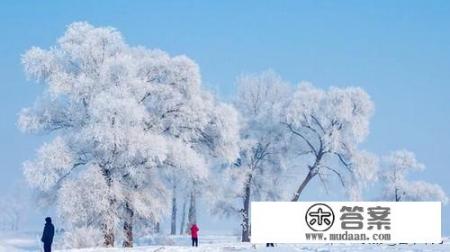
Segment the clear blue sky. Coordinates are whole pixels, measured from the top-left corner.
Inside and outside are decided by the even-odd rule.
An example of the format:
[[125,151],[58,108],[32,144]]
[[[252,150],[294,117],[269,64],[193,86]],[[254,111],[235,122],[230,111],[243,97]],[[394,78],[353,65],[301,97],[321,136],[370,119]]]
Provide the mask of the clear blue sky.
[[[32,46],[49,47],[61,36],[67,25],[74,21],[87,21],[97,26],[109,25],[119,29],[130,44],[162,49],[172,54],[186,54],[199,63],[205,84],[214,89],[227,100],[232,96],[234,79],[238,74],[273,68],[289,81],[309,80],[322,87],[352,85],[358,85],[367,90],[376,104],[376,112],[371,125],[371,133],[365,147],[380,154],[400,148],[406,148],[416,152],[418,159],[427,164],[427,170],[415,177],[440,184],[450,194],[450,1],[221,1],[147,1],[27,1],[9,0],[0,2],[0,110],[1,114],[0,129],[0,192],[6,192],[21,175],[21,162],[34,156],[34,151],[45,138],[21,134],[16,128],[17,114],[23,106],[30,106],[40,91],[39,86],[26,81],[20,63],[20,55]],[[450,234],[450,207],[444,207],[444,233]]]

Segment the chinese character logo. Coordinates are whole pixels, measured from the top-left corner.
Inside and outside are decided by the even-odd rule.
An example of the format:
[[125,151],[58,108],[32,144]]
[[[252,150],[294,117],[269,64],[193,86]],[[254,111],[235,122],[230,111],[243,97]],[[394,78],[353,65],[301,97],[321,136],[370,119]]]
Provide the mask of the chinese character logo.
[[344,230],[361,230],[363,227],[363,207],[356,206],[352,207],[347,206],[343,206],[340,211],[342,214],[340,218],[341,222],[341,228]]
[[371,230],[375,228],[376,226],[377,230],[381,230],[383,228],[386,230],[390,230],[391,221],[389,217],[390,213],[390,207],[385,207],[378,206],[374,207],[368,208],[368,214],[370,217],[368,220],[368,225],[369,225],[368,229]]
[[307,224],[311,230],[316,231],[326,231],[331,228],[334,222],[335,216],[332,210],[328,205],[320,203],[318,203],[313,205],[307,210],[305,218]]

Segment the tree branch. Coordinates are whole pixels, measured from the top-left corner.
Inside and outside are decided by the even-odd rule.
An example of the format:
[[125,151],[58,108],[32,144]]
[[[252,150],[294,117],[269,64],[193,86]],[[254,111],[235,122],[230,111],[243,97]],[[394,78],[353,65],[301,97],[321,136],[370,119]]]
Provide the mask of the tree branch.
[[319,127],[323,133],[324,134],[326,134],[324,129],[323,127],[317,118],[313,115],[311,115],[311,117],[314,121]]
[[287,126],[292,133],[300,137],[304,140],[314,153],[317,157],[319,154],[318,152],[309,140],[300,133],[293,128],[291,124],[288,124],[286,123]]
[[323,166],[327,169],[333,172],[338,176],[341,183],[344,188],[345,186],[345,182],[344,182],[342,174],[341,174],[336,170],[327,166]]
[[323,178],[321,173],[318,173],[319,178],[327,194],[329,194],[329,192],[325,179]]
[[341,153],[335,152],[332,153],[335,154],[343,165],[344,165],[345,168],[349,170],[349,172],[353,173],[352,172],[352,171],[350,167],[351,167],[351,163],[350,163],[346,161],[345,160]]

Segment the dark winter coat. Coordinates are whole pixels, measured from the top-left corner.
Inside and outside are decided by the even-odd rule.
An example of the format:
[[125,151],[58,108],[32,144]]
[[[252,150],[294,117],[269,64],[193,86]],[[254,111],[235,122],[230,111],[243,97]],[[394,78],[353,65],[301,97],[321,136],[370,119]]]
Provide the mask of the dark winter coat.
[[52,223],[50,218],[48,218],[47,217],[46,222],[43,232],[42,236],[41,241],[46,244],[50,244],[53,242],[54,232],[54,226]]

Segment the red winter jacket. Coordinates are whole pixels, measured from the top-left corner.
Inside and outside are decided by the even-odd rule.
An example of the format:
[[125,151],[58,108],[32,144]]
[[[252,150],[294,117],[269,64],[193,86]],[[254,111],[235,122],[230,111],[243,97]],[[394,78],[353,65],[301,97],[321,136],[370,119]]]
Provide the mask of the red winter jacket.
[[195,223],[191,228],[191,237],[194,238],[198,238],[198,233],[199,229],[197,225]]

